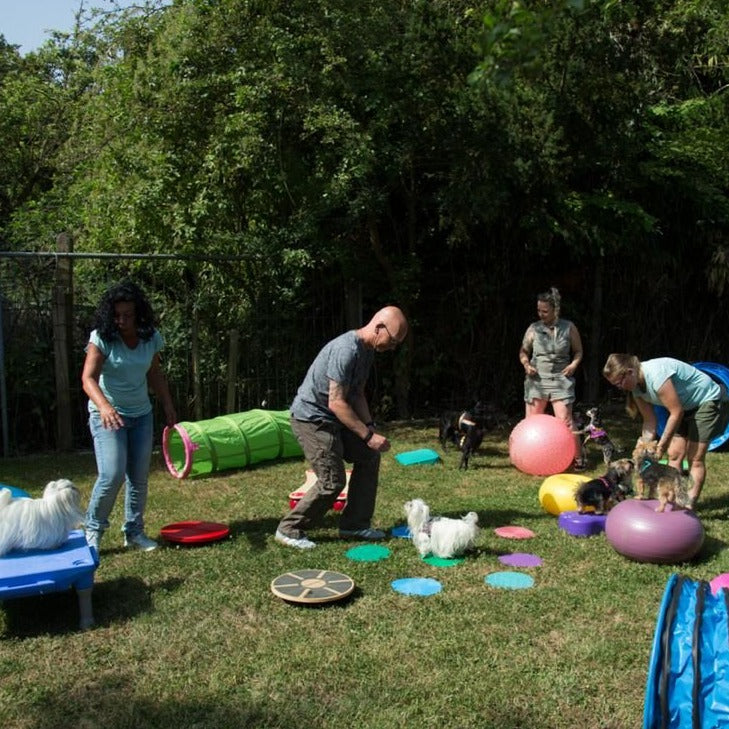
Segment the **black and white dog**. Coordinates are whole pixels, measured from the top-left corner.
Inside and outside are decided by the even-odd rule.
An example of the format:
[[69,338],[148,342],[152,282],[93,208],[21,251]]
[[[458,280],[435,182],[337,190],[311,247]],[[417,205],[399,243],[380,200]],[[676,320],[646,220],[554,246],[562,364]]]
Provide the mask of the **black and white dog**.
[[492,426],[493,415],[488,407],[479,401],[475,403],[473,407],[457,413],[453,412],[443,414],[440,420],[439,439],[444,449],[450,444],[457,446],[462,453],[459,469],[468,469],[470,456],[477,450],[482,443],[485,431]]
[[622,449],[611,440],[603,426],[598,407],[593,407],[586,410],[583,417],[582,412],[576,411],[573,415],[575,433],[584,436],[582,443],[582,461],[587,463],[587,445],[591,442],[596,443],[602,450],[604,464],[608,465],[616,458],[622,456]]
[[585,512],[586,507],[593,507],[595,514],[602,515],[616,503],[625,499],[632,491],[631,475],[634,469],[633,461],[629,459],[621,459],[611,463],[603,476],[583,482],[576,488],[574,496],[580,515]]

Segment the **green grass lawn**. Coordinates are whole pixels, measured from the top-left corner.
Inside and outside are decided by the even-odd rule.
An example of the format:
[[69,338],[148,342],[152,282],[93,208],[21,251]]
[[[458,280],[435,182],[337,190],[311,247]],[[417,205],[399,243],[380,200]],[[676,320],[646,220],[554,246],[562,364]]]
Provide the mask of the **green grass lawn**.
[[[708,454],[709,475],[698,511],[708,534],[702,551],[690,565],[662,566],[631,562],[615,552],[602,535],[579,540],[558,529],[557,518],[541,510],[537,496],[542,479],[520,473],[509,464],[506,430],[490,433],[467,472],[457,470],[459,454],[449,450],[437,466],[400,467],[392,453],[437,445],[435,424],[391,425],[392,450],[383,460],[375,525],[387,530],[403,522],[402,503],[416,496],[427,500],[434,514],[457,516],[475,509],[482,527],[477,550],[456,567],[435,567],[423,562],[407,539],[388,539],[389,558],[378,562],[355,562],[345,552],[357,544],[338,541],[334,511],[310,536],[319,546],[303,554],[273,542],[274,527],[287,508],[289,494],[305,481],[305,461],[294,459],[192,481],[175,481],[155,455],[147,517],[150,537],[170,522],[191,519],[222,521],[231,527],[231,538],[215,545],[192,548],[165,547],[149,554],[122,551],[120,502],[103,542],[93,595],[96,628],[77,632],[78,608],[73,592],[6,602],[0,610],[0,725],[5,729],[147,729],[273,727],[470,727],[486,729],[634,729],[641,726],[646,675],[657,614],[668,576],[677,571],[706,581],[729,569],[725,545],[729,538],[729,459],[721,453]],[[11,458],[0,463],[0,480],[39,495],[47,480],[65,476],[75,481],[87,499],[96,473],[92,454]],[[270,581],[284,572],[311,567],[345,572],[356,582],[355,593],[345,602],[315,607],[290,605],[271,594]],[[532,590],[497,590],[484,584],[487,574],[503,569],[498,554],[529,551],[544,559],[541,567],[522,570],[536,579]],[[432,597],[406,597],[391,589],[393,579],[418,576],[439,579],[443,590]],[[537,536],[525,542],[496,537],[494,528],[511,523],[529,527]],[[621,422],[607,424],[624,444],[634,442],[637,425]],[[590,452],[596,475],[601,456]]]

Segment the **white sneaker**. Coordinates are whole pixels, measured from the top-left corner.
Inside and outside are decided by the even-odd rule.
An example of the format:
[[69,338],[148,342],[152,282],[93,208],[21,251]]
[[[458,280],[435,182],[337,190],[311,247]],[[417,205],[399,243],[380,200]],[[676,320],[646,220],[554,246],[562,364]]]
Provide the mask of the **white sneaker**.
[[125,535],[124,544],[125,548],[134,549],[138,549],[142,551],[151,551],[157,548],[158,546],[157,542],[149,538],[145,534],[141,533],[130,537],[130,536]]
[[275,540],[281,544],[303,550],[315,548],[316,544],[303,535],[299,538],[290,537],[277,530],[275,534]]
[[99,554],[101,534],[95,530],[85,530],[85,536],[88,546],[96,550],[97,555]]

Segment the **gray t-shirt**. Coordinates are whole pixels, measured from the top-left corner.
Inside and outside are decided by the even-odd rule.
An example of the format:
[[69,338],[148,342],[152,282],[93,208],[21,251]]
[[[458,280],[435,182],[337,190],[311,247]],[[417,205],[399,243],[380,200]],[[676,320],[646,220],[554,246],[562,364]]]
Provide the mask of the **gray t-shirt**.
[[322,421],[336,422],[337,418],[327,406],[329,395],[330,380],[346,387],[349,395],[348,400],[351,403],[353,397],[364,389],[374,358],[374,350],[366,347],[355,331],[351,330],[335,338],[324,346],[312,363],[290,407],[291,415],[298,420],[307,421]]

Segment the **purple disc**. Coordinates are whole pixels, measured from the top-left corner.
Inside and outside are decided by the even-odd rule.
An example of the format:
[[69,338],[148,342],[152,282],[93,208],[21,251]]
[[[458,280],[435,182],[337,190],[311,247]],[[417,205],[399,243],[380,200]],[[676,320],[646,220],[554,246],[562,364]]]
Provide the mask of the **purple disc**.
[[607,515],[598,515],[590,512],[582,514],[577,511],[565,511],[560,514],[558,518],[558,526],[572,536],[581,537],[585,537],[600,534],[605,530]]
[[498,559],[503,564],[515,567],[532,567],[541,566],[543,562],[541,558],[536,555],[527,553],[513,553],[499,556]]

